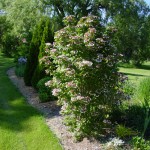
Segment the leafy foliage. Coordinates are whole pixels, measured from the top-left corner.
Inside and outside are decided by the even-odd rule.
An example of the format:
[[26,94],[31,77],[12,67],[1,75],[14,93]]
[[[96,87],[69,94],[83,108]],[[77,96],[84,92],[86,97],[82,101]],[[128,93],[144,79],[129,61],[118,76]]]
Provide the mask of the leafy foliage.
[[146,150],[150,149],[150,142],[145,140],[145,139],[142,138],[137,136],[138,137],[133,137],[132,141],[132,145],[134,149]]
[[130,128],[128,128],[122,125],[117,125],[116,128],[116,133],[119,138],[125,138],[130,137],[137,134],[137,132],[136,132]]
[[38,22],[41,17],[41,11],[42,3],[40,1],[34,0],[36,1],[24,0],[15,0],[13,1],[9,0],[5,0],[3,8],[7,13],[7,18],[12,24],[13,28],[13,32],[19,34],[17,33],[26,34],[31,33],[34,27]]
[[42,1],[44,5],[47,9],[46,8],[48,14],[54,14],[54,16],[56,20],[57,24],[56,25],[60,26],[58,27],[62,27],[64,26],[63,22],[63,18],[70,15],[74,15],[76,18],[80,18],[89,14],[96,15],[100,15],[101,12],[99,10],[100,6],[100,2],[96,0],[60,0],[58,1],[54,0],[48,1],[50,0],[42,0]]
[[[43,60],[48,68],[47,71],[53,75],[53,80],[47,84],[53,88],[52,94],[58,97],[58,103],[63,106],[61,112],[65,117],[65,121],[66,125],[70,126],[70,129],[78,140],[84,136],[95,135],[99,134],[102,130],[104,126],[103,120],[108,119],[109,114],[113,108],[120,106],[121,100],[125,100],[122,84],[126,78],[120,73],[118,73],[117,64],[118,59],[121,55],[115,53],[114,48],[111,44],[111,37],[113,36],[115,29],[110,27],[106,28],[99,24],[99,20],[98,17],[94,16],[83,17],[76,23],[74,16],[67,16],[64,20],[66,27],[56,32],[55,37],[55,43],[53,46],[49,44],[46,48],[50,48],[50,51],[47,50],[48,56],[43,58]],[[53,59],[53,62],[56,66],[55,71],[49,60]]]
[[39,95],[39,97],[41,102],[44,102],[56,100],[56,96],[55,98],[52,94],[51,88],[48,87],[44,84],[47,82],[51,80],[53,78],[49,77],[46,77],[42,79],[38,82],[37,86]]
[[3,35],[2,40],[2,51],[5,55],[13,57],[11,56],[15,56],[14,55],[16,52],[17,47],[19,44],[19,39],[17,37],[10,33],[5,33],[5,35]]
[[108,11],[110,14],[112,20],[112,24],[116,27],[118,31],[116,34],[115,39],[115,43],[118,49],[124,56],[124,58],[123,58],[125,62],[129,62],[131,59],[135,65],[139,65],[149,58],[150,54],[149,44],[150,34],[149,35],[150,28],[149,17],[148,15],[150,11],[149,7],[145,4],[143,0],[138,0],[140,1],[134,0],[132,1],[128,0],[126,1],[122,0],[120,1],[116,0],[114,1],[109,3],[108,7]]
[[15,70],[15,74],[19,77],[23,77],[24,76],[25,64],[17,64]]

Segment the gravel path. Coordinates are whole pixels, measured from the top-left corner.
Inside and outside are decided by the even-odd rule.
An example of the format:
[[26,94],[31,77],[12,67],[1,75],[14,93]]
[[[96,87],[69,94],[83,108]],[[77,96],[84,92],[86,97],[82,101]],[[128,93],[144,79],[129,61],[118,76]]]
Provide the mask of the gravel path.
[[56,135],[59,139],[61,143],[65,150],[101,150],[99,141],[93,140],[89,140],[86,138],[81,142],[76,143],[74,141],[71,133],[67,131],[67,127],[63,125],[62,120],[63,119],[61,115],[59,113],[60,107],[57,106],[55,101],[44,103],[39,103],[39,99],[38,94],[32,87],[25,86],[24,82],[22,78],[16,76],[15,73],[14,68],[12,68],[7,71],[7,73],[8,75],[11,80],[16,86],[26,99],[29,104],[41,111],[44,115],[46,119],[46,122],[49,127]]

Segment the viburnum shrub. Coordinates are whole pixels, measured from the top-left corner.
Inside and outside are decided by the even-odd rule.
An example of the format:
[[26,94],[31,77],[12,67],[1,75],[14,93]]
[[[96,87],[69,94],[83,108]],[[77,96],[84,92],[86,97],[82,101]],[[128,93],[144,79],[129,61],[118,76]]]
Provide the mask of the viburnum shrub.
[[77,22],[74,16],[69,16],[64,19],[65,27],[55,33],[55,41],[53,45],[49,43],[46,44],[46,51],[47,55],[41,59],[41,62],[45,62],[45,65],[47,68],[46,72],[53,75],[53,79],[45,84],[53,88],[52,93],[53,95],[58,97],[58,103],[62,105],[61,112],[64,117],[64,121],[67,126],[69,126],[75,137],[79,140],[86,136],[94,136],[100,134],[103,130],[109,119],[109,114],[112,110],[120,105],[121,101],[125,99],[125,96],[123,92],[122,85],[125,79],[121,73],[118,73],[117,65],[118,59],[121,55],[115,53],[115,48],[111,44],[111,37],[115,31],[115,29],[111,27],[106,28],[100,24],[98,17],[92,16],[83,17]]

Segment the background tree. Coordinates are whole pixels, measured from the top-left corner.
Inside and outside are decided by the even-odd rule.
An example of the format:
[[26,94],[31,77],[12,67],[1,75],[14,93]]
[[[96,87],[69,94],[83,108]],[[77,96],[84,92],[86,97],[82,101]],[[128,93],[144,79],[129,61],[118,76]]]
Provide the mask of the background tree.
[[11,32],[12,28],[12,24],[7,20],[6,19],[6,15],[4,14],[2,15],[0,15],[0,48],[5,55],[10,56],[14,56],[15,52],[16,52],[16,48],[19,44],[19,38],[12,34]]
[[118,52],[121,52],[124,56],[124,61],[126,62],[130,62],[128,61],[133,60],[133,63],[137,65],[141,64],[145,59],[146,61],[148,57],[148,48],[150,35],[148,21],[150,9],[149,8],[143,0],[117,0],[111,1],[113,0],[106,1],[108,0],[104,1],[103,0],[101,1],[104,6],[106,14],[106,18],[107,22],[113,24],[116,29],[117,27],[118,32],[116,34],[115,41],[115,45],[117,45]]
[[69,15],[73,15],[77,18],[79,18],[83,16],[87,16],[89,14],[98,15],[99,17],[101,12],[99,11],[100,3],[99,4],[98,0],[56,0],[42,0],[44,6],[48,12],[49,13],[54,15],[57,19],[57,24],[58,22],[60,26],[63,27],[63,24],[62,19],[67,16]]
[[[52,28],[56,31],[62,28],[64,25],[62,21],[62,18],[69,15],[73,15],[77,18],[91,14],[99,16],[104,25],[106,26],[111,23],[116,27],[118,31],[115,37],[114,42],[117,46],[118,52],[122,52],[124,55],[124,60],[128,63],[131,59],[135,64],[139,64],[148,58],[146,54],[148,54],[149,50],[149,26],[148,24],[149,8],[143,0],[56,0],[43,0],[39,1],[37,0],[33,1],[29,0],[16,0],[12,1],[8,0],[1,0],[0,5],[0,9],[3,9],[6,13],[6,18],[12,24],[11,35],[20,39],[26,38],[27,42],[26,46],[29,46],[31,42],[33,30],[35,26],[42,16],[48,16],[52,21]],[[22,49],[20,44],[18,50],[14,53],[18,53]],[[28,49],[26,47],[25,51]],[[18,47],[18,44],[15,46]]]

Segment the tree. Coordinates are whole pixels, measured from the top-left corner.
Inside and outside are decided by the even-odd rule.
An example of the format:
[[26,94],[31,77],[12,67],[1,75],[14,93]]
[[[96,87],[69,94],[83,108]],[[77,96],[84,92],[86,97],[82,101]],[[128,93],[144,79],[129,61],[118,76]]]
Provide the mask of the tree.
[[57,18],[57,23],[62,27],[64,26],[62,20],[65,17],[69,15],[73,15],[77,18],[79,18],[83,16],[87,16],[89,14],[97,15],[100,16],[100,12],[99,10],[100,4],[98,0],[56,0],[42,0],[43,4],[44,4],[46,9],[49,13]]
[[13,27],[15,32],[22,33],[27,33],[32,31],[32,29],[35,25],[41,16],[41,11],[40,11],[42,6],[41,5],[40,1],[36,0],[33,1],[29,0],[13,0],[15,1],[6,0],[4,10],[6,11],[7,15],[7,19],[10,20],[11,23],[13,23]]
[[10,24],[7,20],[6,22],[6,16],[4,15],[0,15],[0,48],[2,45],[2,38],[5,33],[9,31],[8,30],[10,29]]
[[12,25],[7,19],[6,21],[6,15],[4,14],[5,15],[0,15],[0,48],[4,54],[10,57],[10,56],[14,56],[14,55],[16,52],[16,48],[19,44],[19,38],[14,35],[11,32],[12,28],[11,24]]
[[35,88],[37,88],[37,84],[39,80],[46,76],[45,71],[45,67],[41,64],[39,62],[41,58],[45,56],[45,45],[46,47],[45,43],[53,43],[54,39],[53,33],[54,34],[52,30],[52,25],[49,18],[48,17],[44,28],[44,29],[42,38],[40,48],[39,47],[40,51],[39,52],[37,65],[32,78],[32,86]]
[[31,82],[33,75],[38,63],[38,60],[39,50],[41,42],[44,29],[45,25],[45,18],[46,17],[42,18],[35,28],[32,39],[30,46],[28,60],[27,58],[27,62],[25,70],[24,78],[25,84],[29,86],[32,85]]
[[145,60],[147,60],[148,52],[148,49],[150,34],[149,30],[148,17],[150,10],[149,8],[143,0],[119,0],[111,1],[107,2],[109,1],[102,2],[105,4],[106,11],[106,15],[108,19],[109,23],[113,24],[114,26],[118,31],[116,34],[114,41],[115,45],[117,45],[117,49],[119,53],[120,51],[124,56],[124,61],[126,62],[130,62],[128,61],[132,60],[134,64],[138,65],[142,63]]

